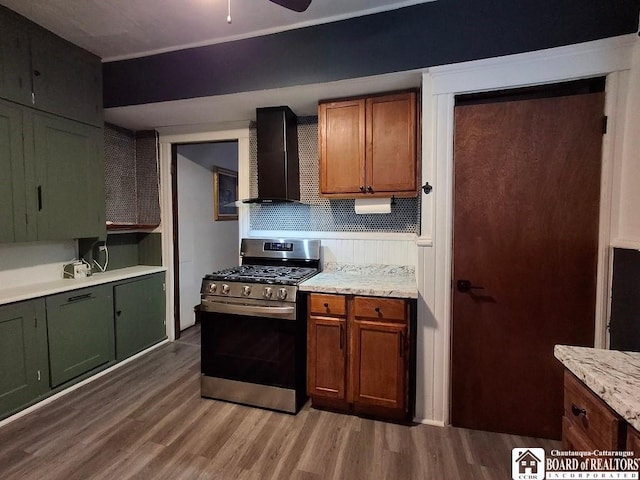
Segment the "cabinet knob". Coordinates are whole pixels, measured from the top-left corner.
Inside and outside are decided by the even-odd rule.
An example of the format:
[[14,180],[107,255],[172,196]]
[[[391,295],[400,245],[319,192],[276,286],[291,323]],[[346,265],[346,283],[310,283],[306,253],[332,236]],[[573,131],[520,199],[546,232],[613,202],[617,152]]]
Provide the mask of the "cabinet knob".
[[362,184],[359,188],[360,191],[363,192],[365,191],[365,188]]
[[42,73],[38,70],[34,70],[33,73],[33,74],[35,77],[39,77],[41,74]]
[[373,193],[373,189],[370,185],[368,186],[367,187],[367,192],[372,193]]
[[329,305],[328,303],[324,303],[323,305],[326,309],[327,307],[328,309]]
[[119,310],[117,312],[116,310],[116,315],[119,316],[120,316],[122,312],[123,311]]
[[580,408],[575,405],[571,405],[571,410],[574,416],[577,416],[582,415],[586,416],[587,413],[585,409]]
[[376,307],[375,306],[374,311],[379,314],[381,313],[381,311],[380,307]]

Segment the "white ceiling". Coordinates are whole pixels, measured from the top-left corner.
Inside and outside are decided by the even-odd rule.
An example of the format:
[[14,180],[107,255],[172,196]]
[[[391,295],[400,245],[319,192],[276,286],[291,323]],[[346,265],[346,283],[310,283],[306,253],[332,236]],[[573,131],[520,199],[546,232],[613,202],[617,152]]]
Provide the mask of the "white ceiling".
[[107,61],[141,56],[193,46],[198,46],[254,36],[409,6],[434,0],[314,0],[305,12],[299,13],[288,10],[267,0],[231,0],[232,24],[226,23],[228,0],[0,0],[1,4],[28,18],[65,39],[90,51]]
[[[390,10],[435,0],[313,0],[306,12],[295,13],[266,0],[231,0],[232,24],[226,23],[228,0],[0,0],[1,4],[15,11],[65,39],[94,53],[106,61],[136,57],[184,48],[223,42]],[[255,107],[288,104],[299,116],[316,115],[318,99],[342,97],[417,86],[421,84],[419,72],[406,72],[362,79],[177,101],[105,109],[105,121],[134,130],[139,130],[179,125],[220,124],[255,119]]]

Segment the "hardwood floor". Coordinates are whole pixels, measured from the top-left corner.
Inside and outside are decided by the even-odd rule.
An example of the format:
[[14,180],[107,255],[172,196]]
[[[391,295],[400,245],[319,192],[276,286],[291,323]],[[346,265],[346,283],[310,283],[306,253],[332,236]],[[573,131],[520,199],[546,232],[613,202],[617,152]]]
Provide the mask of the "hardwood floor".
[[166,345],[22,418],[0,428],[0,476],[3,480],[24,479],[68,480],[105,479],[306,479],[509,479],[512,447],[560,448],[559,442],[454,428],[444,428],[421,425],[408,427],[311,409],[308,405],[295,416],[201,398],[199,386],[199,329],[196,325],[184,333],[179,341]]

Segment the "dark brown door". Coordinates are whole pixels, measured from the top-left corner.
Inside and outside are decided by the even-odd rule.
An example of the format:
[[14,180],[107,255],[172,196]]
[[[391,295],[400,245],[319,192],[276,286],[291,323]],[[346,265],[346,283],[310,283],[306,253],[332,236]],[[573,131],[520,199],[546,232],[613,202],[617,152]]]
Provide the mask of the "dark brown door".
[[560,438],[562,417],[562,367],[553,357],[554,344],[593,346],[594,333],[598,227],[604,92],[596,93],[459,106],[455,108],[452,378],[452,422],[455,426],[548,438]]

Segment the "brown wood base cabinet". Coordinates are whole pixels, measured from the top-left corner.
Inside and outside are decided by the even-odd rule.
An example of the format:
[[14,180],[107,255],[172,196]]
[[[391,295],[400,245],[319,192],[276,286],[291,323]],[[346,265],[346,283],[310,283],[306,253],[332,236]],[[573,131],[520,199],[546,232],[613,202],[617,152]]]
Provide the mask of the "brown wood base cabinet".
[[[627,429],[631,432],[633,429],[601,399],[595,394],[582,382],[566,369],[564,375],[564,409],[562,437],[562,450],[581,451],[614,451],[625,450],[625,444],[634,441],[626,439]],[[634,450],[628,444],[626,450]]]
[[412,413],[410,398],[413,382],[410,368],[413,349],[410,341],[412,333],[412,301],[408,299],[387,298],[313,293],[308,296],[308,367],[307,388],[313,406],[317,407],[393,420],[410,421]]

